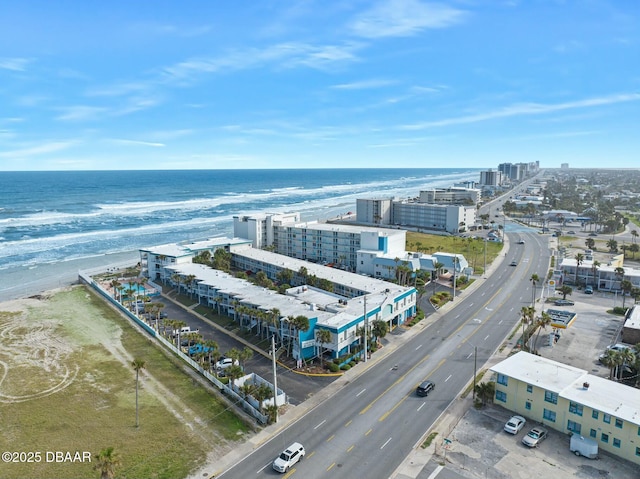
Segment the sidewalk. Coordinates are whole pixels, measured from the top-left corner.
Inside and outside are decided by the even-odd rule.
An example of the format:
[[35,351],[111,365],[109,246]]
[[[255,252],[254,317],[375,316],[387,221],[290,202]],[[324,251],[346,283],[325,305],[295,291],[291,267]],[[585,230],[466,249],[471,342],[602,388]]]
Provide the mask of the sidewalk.
[[[211,458],[207,464],[189,476],[188,479],[215,478],[238,463],[264,444],[335,394],[340,389],[374,365],[383,360],[394,351],[440,318],[442,314],[457,306],[468,294],[489,278],[491,274],[504,259],[504,254],[494,260],[483,276],[478,278],[464,291],[456,296],[456,302],[450,302],[412,327],[402,334],[390,334],[385,337],[387,344],[372,355],[371,359],[346,372],[342,376],[301,404],[288,408],[285,414],[280,416],[277,423],[266,427],[243,443],[238,445],[230,452],[223,457]],[[403,463],[391,477],[406,478],[416,478],[433,454],[435,446],[424,449],[418,446],[425,440],[422,438]],[[456,399],[435,423],[433,428],[426,433],[425,438],[432,430],[437,430],[439,441],[445,432],[450,432],[472,404],[471,396],[464,399]],[[504,252],[508,251],[509,244],[506,240]],[[496,363],[504,358],[495,358]],[[493,356],[488,362],[494,361]]]

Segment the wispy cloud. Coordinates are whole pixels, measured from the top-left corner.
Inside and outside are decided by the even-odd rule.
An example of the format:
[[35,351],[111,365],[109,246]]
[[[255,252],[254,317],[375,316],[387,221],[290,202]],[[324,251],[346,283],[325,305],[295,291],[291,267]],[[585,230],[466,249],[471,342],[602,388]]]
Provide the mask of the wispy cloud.
[[162,69],[163,79],[168,82],[192,83],[194,75],[221,72],[230,72],[254,68],[265,65],[273,64],[279,67],[290,68],[301,66],[322,69],[337,63],[352,62],[358,60],[356,53],[363,46],[355,43],[339,45],[315,45],[293,42],[295,43],[281,43],[260,49],[256,48],[231,51],[225,55],[217,57],[211,57],[193,58]]
[[373,79],[369,80],[365,80],[357,82],[338,84],[330,87],[334,89],[345,90],[355,90],[374,89],[392,85],[397,83],[396,81],[380,79]]
[[137,140],[123,139],[109,139],[108,142],[118,145],[122,145],[129,146],[131,145],[136,146],[157,147],[155,148],[161,147],[165,147],[166,145],[162,143]]
[[108,111],[108,109],[103,107],[97,107],[81,105],[58,108],[63,112],[54,119],[64,121],[78,121],[97,120],[101,115],[105,115]]
[[620,94],[610,96],[591,98],[576,101],[553,104],[528,103],[512,105],[504,108],[479,114],[463,116],[428,122],[425,122],[401,126],[400,128],[406,130],[420,130],[430,128],[481,122],[496,119],[520,116],[537,115],[582,108],[587,108],[636,101],[640,101],[640,94]]
[[72,141],[57,141],[34,146],[8,151],[0,152],[0,158],[21,158],[46,154],[67,149],[76,144],[78,142]]
[[204,35],[212,30],[212,27],[208,25],[188,26],[180,26],[171,24],[147,22],[130,24],[129,30],[138,35],[151,36],[164,36],[193,37]]
[[467,12],[445,5],[437,3],[425,3],[418,0],[393,0],[380,2],[374,7],[357,18],[351,25],[351,30],[355,35],[366,38],[393,37],[401,37],[412,36],[426,29],[445,28],[462,22],[467,17]]
[[25,71],[27,66],[30,62],[30,60],[25,58],[0,58],[0,69],[4,69],[14,71]]

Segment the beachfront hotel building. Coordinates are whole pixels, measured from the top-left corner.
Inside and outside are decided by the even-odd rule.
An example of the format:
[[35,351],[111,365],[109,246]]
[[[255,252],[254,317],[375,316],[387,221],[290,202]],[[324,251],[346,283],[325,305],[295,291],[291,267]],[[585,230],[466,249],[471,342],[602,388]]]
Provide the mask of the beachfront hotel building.
[[[416,314],[417,291],[412,287],[404,287],[396,284],[254,248],[240,242],[224,246],[218,241],[215,247],[225,247],[231,254],[233,267],[251,274],[261,271],[274,281],[280,272],[287,270],[291,272],[291,286],[284,295],[204,265],[185,261],[185,249],[176,245],[180,260],[174,262],[168,245],[143,250],[148,261],[155,261],[162,256],[165,263],[160,263],[154,277],[162,282],[173,286],[194,297],[197,301],[237,320],[241,326],[250,329],[268,328],[285,341],[291,340],[294,357],[306,360],[324,353],[336,358],[352,354],[360,344],[359,330],[377,320],[385,321],[390,329],[402,324]],[[310,328],[306,331],[297,331],[289,327],[288,319],[302,315],[309,319]],[[331,335],[330,343],[319,343],[316,339],[318,330],[327,329]],[[259,312],[266,314],[277,312],[278,318],[272,325],[260,320]],[[323,280],[324,289],[307,284]]]
[[429,197],[430,193],[426,191],[420,193],[420,197],[416,199],[397,200],[389,198],[357,199],[356,210],[356,220],[359,224],[382,225],[408,227],[413,229],[452,234],[456,234],[467,230],[469,226],[474,225],[476,221],[476,206],[425,203],[421,199]]
[[519,352],[490,368],[495,376],[495,403],[545,426],[567,434],[577,434],[597,441],[600,449],[640,465],[640,390],[610,380],[591,375],[584,370],[525,352]]
[[436,188],[428,190],[422,190],[419,194],[419,199],[420,203],[435,204],[470,205],[475,206],[482,201],[482,192],[480,189],[476,189],[461,187],[450,187],[448,188]]
[[331,223],[307,222],[296,222],[300,215],[293,213],[287,215],[266,214],[251,216],[234,216],[234,233],[236,237],[246,235],[251,241],[255,249],[268,248],[282,255],[361,274],[365,274],[380,279],[394,279],[396,275],[396,268],[400,265],[407,267],[414,273],[419,270],[431,272],[435,272],[437,263],[444,264],[443,268],[452,273],[455,269],[457,275],[470,274],[468,262],[463,255],[438,252],[431,255],[407,252],[405,248],[406,242],[406,230],[400,229]]

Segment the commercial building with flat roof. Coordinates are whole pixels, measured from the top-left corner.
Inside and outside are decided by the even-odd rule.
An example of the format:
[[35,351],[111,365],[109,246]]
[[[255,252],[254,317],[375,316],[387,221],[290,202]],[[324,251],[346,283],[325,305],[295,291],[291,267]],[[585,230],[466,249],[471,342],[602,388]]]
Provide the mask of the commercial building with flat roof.
[[525,352],[519,352],[490,368],[496,376],[495,402],[516,413],[541,423],[545,426],[567,434],[578,434],[596,440],[601,449],[640,465],[640,390],[617,382],[591,375],[585,370],[566,365],[555,361]]

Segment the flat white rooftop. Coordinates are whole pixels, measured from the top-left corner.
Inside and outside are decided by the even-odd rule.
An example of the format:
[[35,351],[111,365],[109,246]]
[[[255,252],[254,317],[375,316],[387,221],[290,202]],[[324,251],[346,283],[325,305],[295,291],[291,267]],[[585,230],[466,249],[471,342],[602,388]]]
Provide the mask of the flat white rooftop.
[[[625,385],[620,383],[589,374],[584,370],[525,352],[519,352],[490,368],[495,372],[544,389],[555,393],[564,398],[629,422],[640,425],[640,390]],[[588,388],[584,387],[585,383],[589,384]]]

